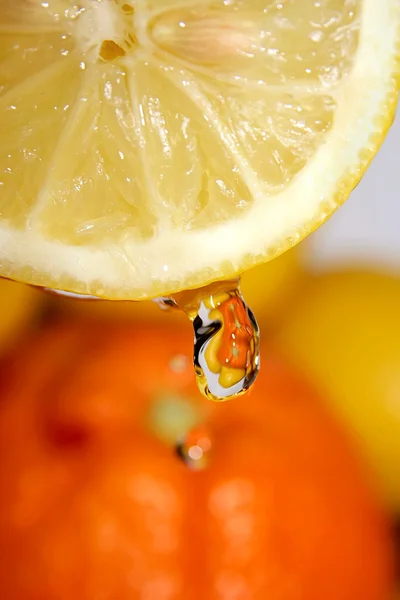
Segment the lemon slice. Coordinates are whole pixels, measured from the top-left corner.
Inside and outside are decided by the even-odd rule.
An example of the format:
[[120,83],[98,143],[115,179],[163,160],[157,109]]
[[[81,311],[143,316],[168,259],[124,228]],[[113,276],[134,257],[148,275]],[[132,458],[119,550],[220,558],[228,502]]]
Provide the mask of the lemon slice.
[[0,0],[0,274],[39,285],[108,298],[142,299],[202,285],[234,274],[275,256],[295,244],[326,219],[348,196],[377,150],[394,115],[399,77],[400,8],[398,0],[164,0],[80,0]]

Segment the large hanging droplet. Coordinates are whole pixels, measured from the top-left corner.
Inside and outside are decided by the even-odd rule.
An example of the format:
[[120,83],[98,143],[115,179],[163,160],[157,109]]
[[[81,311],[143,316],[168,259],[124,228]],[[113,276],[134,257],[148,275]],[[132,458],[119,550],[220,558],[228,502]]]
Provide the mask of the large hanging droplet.
[[195,337],[194,342],[194,363],[197,382],[201,391],[206,397],[215,401],[225,401],[242,394],[248,390],[255,380],[260,366],[259,349],[260,338],[258,325],[252,312],[245,303],[239,289],[239,280],[232,280],[213,284],[204,289],[182,292],[167,300],[162,298],[163,304],[172,305],[184,310],[193,323]]

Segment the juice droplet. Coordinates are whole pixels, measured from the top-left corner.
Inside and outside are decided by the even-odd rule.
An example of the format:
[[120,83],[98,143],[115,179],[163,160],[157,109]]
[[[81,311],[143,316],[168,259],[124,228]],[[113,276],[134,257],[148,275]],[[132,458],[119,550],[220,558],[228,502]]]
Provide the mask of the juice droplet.
[[212,294],[201,302],[198,313],[193,322],[195,334],[195,348],[194,359],[195,369],[198,385],[205,396],[215,401],[226,401],[247,391],[256,378],[259,368],[259,329],[253,313],[246,305],[241,295],[238,286],[231,291]]
[[179,457],[185,462],[187,466],[194,470],[201,470],[207,467],[209,463],[212,444],[210,433],[204,426],[193,428],[176,446],[176,451]]
[[183,310],[189,317],[193,324],[195,337],[194,344],[194,364],[197,382],[201,392],[208,398],[214,401],[225,401],[242,394],[248,390],[256,378],[259,368],[259,330],[255,317],[244,301],[239,289],[239,280],[217,283],[202,289],[182,292],[172,298],[175,306]]

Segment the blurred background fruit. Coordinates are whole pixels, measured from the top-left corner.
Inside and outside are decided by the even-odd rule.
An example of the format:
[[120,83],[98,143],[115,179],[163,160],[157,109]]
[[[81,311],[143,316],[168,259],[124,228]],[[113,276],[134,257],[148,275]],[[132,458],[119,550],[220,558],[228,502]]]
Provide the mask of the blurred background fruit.
[[263,332],[275,328],[284,316],[286,311],[295,300],[298,291],[303,284],[305,277],[297,248],[288,251],[276,259],[243,273],[241,280],[241,289],[246,302],[251,308],[263,328]]
[[400,512],[400,278],[377,273],[357,272],[330,273],[309,280],[288,313],[284,324],[276,336],[275,343],[283,354],[323,390],[327,391],[327,399],[355,436],[376,472],[379,484],[389,505]]
[[[293,249],[285,253],[278,258],[244,273],[241,279],[241,287],[244,298],[255,314],[258,320],[266,330],[276,327],[281,320],[304,278],[297,249]],[[122,302],[81,300],[53,295],[53,304],[60,310],[65,313],[81,314],[93,319],[132,319],[136,321],[171,322],[175,324],[184,323],[186,319],[185,315],[179,311],[172,310],[162,311],[153,301],[133,302]]]
[[27,285],[0,278],[0,353],[2,352],[17,339],[20,334],[32,323],[44,304],[44,300],[41,291]]
[[51,325],[25,341],[3,365],[7,375],[3,382],[0,418],[0,577],[4,599],[21,600],[166,599],[185,600],[235,598],[257,600],[387,600],[392,586],[391,547],[385,516],[379,510],[351,444],[311,387],[264,347],[263,369],[253,390],[246,398],[224,404],[207,403],[197,392],[191,364],[190,326],[179,331],[174,327],[105,324],[101,328],[92,321],[77,320]]

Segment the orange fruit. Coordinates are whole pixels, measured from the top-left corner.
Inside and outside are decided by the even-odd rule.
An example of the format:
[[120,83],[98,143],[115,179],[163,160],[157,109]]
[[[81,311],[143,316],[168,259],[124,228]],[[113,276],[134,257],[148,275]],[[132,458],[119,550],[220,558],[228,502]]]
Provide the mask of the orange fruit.
[[355,437],[365,455],[374,468],[379,486],[390,506],[400,511],[400,312],[400,278],[377,273],[349,272],[326,274],[309,281],[287,315],[283,325],[276,335],[276,343],[279,349],[296,367],[301,369],[324,391],[331,406]]
[[192,600],[232,598],[259,600],[387,600],[392,587],[392,553],[386,520],[372,494],[363,469],[345,435],[328,413],[311,386],[264,348],[264,367],[252,393],[244,400],[218,405],[205,402],[199,395],[192,377],[191,356],[182,352],[191,328],[176,333],[176,328],[65,322],[31,338],[2,366],[8,376],[2,379],[2,401],[0,407],[0,577],[3,597],[15,600],[94,600],[129,600],[149,599]]

